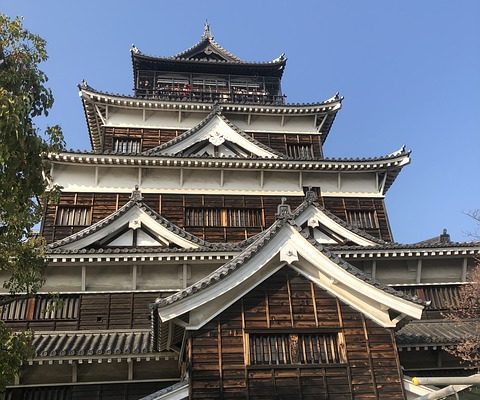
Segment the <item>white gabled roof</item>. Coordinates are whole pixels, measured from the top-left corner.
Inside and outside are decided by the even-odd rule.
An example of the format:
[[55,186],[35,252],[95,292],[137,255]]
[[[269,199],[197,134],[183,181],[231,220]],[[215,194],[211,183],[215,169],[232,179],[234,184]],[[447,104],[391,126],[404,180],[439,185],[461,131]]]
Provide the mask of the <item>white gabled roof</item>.
[[[205,154],[210,156],[247,158],[251,155],[261,158],[285,158],[285,156],[264,145],[245,133],[221,114],[220,108],[217,108],[196,126],[170,141],[145,152],[143,154],[162,156],[174,155],[187,156],[201,156]],[[212,150],[216,148],[215,152]]]
[[[342,245],[349,242],[356,246],[368,247],[377,246],[386,242],[370,235],[364,231],[347,223],[334,215],[319,205],[316,197],[308,199],[297,208],[294,213],[296,223],[300,226],[307,226],[314,230],[314,237],[317,242],[324,245]],[[307,192],[308,197],[313,192]]]
[[150,208],[143,202],[140,192],[135,190],[127,203],[111,215],[79,232],[52,243],[48,247],[47,252],[53,252],[84,249],[90,246],[107,248],[112,247],[169,247],[173,246],[188,249],[197,249],[208,246],[206,242],[188,233],[170,222]]
[[394,327],[403,317],[408,316],[419,319],[423,309],[423,303],[376,281],[353,266],[341,260],[327,250],[314,239],[308,236],[308,231],[302,231],[291,215],[281,218],[269,229],[235,258],[193,285],[169,297],[157,300],[158,313],[162,321],[168,321],[189,312],[189,323],[186,329],[198,329],[251,290],[283,267],[288,266],[344,302],[362,313],[380,325],[386,327]]

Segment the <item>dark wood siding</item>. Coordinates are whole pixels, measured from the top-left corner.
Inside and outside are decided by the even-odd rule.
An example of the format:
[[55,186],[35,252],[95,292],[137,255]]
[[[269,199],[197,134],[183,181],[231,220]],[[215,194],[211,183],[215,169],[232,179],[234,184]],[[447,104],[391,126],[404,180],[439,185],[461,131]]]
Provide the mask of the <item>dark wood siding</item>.
[[[129,128],[109,127],[104,127],[104,151],[114,151],[114,140],[118,139],[122,140],[129,139],[139,140],[140,144],[140,151],[148,150],[167,142],[182,134],[186,130],[165,129]],[[311,153],[314,158],[323,158],[320,135],[298,134],[257,133],[247,133],[255,139],[269,147],[286,155],[291,155],[291,147],[297,145],[301,145],[311,149]]]
[[78,298],[76,305],[78,309],[63,318],[60,314],[58,318],[47,318],[34,314],[35,306],[40,296],[28,300],[24,311],[21,304],[11,303],[10,307],[19,307],[16,314],[13,309],[9,314],[18,318],[8,318],[6,313],[4,321],[8,327],[16,329],[53,330],[78,330],[130,329],[134,328],[145,329],[151,327],[149,306],[161,293],[155,293],[116,293],[94,294],[60,295],[58,307],[61,315],[62,301],[66,298]]
[[146,151],[169,141],[173,139],[184,132],[184,130],[164,129],[129,128],[104,127],[104,151],[114,151],[114,139],[136,139],[140,141],[140,151]]
[[[278,206],[281,202],[281,196],[233,196],[211,195],[144,194],[144,201],[151,207],[173,223],[185,229],[196,236],[212,242],[234,242],[243,240],[258,233],[263,229],[270,226],[274,221]],[[95,223],[108,216],[127,202],[129,198],[129,194],[101,193],[62,193],[58,205],[54,204],[47,205],[42,232],[48,242],[58,240],[81,230],[85,226],[59,226],[55,224],[58,206],[69,205],[80,205],[90,207],[91,222]],[[208,227],[186,226],[185,211],[189,207],[250,208],[259,208],[263,210],[264,227]],[[352,210],[364,210],[374,212],[378,221],[378,228],[365,230],[374,236],[387,241],[392,241],[390,229],[383,200],[374,198],[355,198],[323,197],[318,200],[324,207],[343,220],[347,220],[347,211]],[[303,197],[287,197],[287,201],[293,209],[303,201]]]
[[[187,365],[190,371],[191,383],[190,399],[231,399],[235,398],[256,399],[404,399],[401,372],[392,331],[379,326],[365,318],[362,314],[339,301],[312,283],[286,267],[265,281],[210,322],[197,332],[193,333],[189,340]],[[337,364],[248,366],[248,334],[260,331],[265,332],[286,332],[299,333],[309,331],[338,332],[343,341],[344,362]]]
[[261,133],[249,133],[252,137],[267,146],[277,151],[290,156],[292,155],[289,148],[291,146],[297,145],[308,146],[311,150],[312,156],[315,158],[323,158],[320,135],[296,134]]

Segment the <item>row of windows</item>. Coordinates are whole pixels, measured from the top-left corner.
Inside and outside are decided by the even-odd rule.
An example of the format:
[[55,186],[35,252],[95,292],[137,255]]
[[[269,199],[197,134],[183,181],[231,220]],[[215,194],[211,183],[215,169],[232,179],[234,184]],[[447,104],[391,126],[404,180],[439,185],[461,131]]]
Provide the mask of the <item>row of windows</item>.
[[[197,208],[185,208],[185,225],[192,227],[265,227],[262,209],[258,208],[215,208],[197,207]],[[59,206],[57,212],[55,224],[62,226],[86,226],[91,224],[91,208],[78,206]],[[375,229],[379,228],[378,219],[375,210],[347,210],[346,214],[347,218],[347,222],[356,227],[366,229]]]
[[219,227],[260,227],[264,226],[262,214],[262,209],[248,208],[187,208],[185,211],[185,226],[192,226]]
[[375,229],[379,228],[378,218],[374,210],[347,210],[346,214],[347,218],[347,222],[353,226],[360,228],[367,229]]
[[56,225],[71,226],[81,226],[90,225],[91,221],[91,209],[88,207],[83,207],[71,206],[65,207],[61,206],[63,207],[58,207],[56,218]]
[[249,334],[249,349],[250,365],[278,365],[301,364],[307,365],[318,364],[336,364],[345,362],[339,343],[339,333],[315,333],[311,334],[297,333],[281,333],[279,334]]
[[38,296],[33,298],[14,300],[7,304],[0,307],[0,318],[5,321],[26,320],[47,320],[70,319],[74,319],[78,318],[80,300],[79,296],[63,296],[60,298],[49,296]]
[[[137,138],[113,138],[113,152],[118,153],[139,153],[142,151],[141,140]],[[314,159],[314,152],[313,145],[309,144],[287,144],[287,156],[293,158],[310,159]]]

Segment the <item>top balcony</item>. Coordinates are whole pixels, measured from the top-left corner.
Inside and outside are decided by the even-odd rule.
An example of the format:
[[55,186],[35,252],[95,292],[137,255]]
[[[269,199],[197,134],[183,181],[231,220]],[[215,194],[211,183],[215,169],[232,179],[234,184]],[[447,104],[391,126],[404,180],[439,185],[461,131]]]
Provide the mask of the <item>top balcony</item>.
[[215,89],[211,90],[195,90],[189,84],[182,87],[171,87],[167,86],[154,89],[136,89],[136,97],[164,100],[185,101],[218,102],[229,103],[253,103],[266,104],[281,105],[285,104],[286,95],[273,95],[261,90],[234,89],[228,90]]

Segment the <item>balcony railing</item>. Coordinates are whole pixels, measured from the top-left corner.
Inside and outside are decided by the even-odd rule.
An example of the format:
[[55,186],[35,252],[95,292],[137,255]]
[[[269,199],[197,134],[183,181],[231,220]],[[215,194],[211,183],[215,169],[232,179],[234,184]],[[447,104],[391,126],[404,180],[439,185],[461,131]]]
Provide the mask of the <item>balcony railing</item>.
[[184,89],[173,90],[163,89],[144,89],[138,88],[136,91],[136,97],[164,100],[172,100],[214,102],[245,103],[255,103],[281,105],[285,104],[286,96],[280,95],[272,95],[265,92],[257,91],[200,91]]

